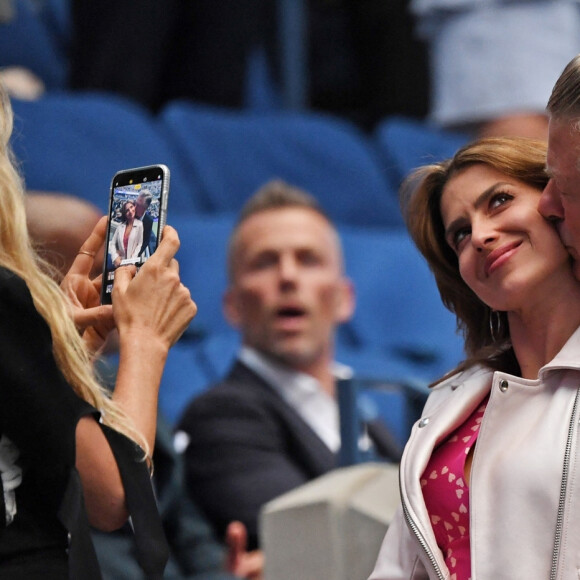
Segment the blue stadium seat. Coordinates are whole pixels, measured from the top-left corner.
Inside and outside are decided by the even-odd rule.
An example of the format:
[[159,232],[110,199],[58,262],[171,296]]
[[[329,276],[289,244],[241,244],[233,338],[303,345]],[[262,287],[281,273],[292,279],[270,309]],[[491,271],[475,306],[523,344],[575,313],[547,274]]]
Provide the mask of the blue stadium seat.
[[46,2],[39,2],[32,0],[12,0],[12,2],[5,2],[6,8],[12,14],[6,14],[4,19],[0,20],[0,67],[19,66],[29,69],[43,81],[48,90],[60,90],[66,87],[68,68],[68,59],[67,55],[69,35],[67,16],[68,16],[68,0],[50,0]]
[[89,201],[105,212],[111,180],[117,170],[164,162],[171,170],[170,212],[195,212],[195,196],[191,191],[189,179],[180,174],[171,145],[166,139],[157,120],[138,105],[121,98],[101,93],[51,93],[36,101],[13,100],[15,127],[11,142],[28,189],[55,191],[76,195]]
[[436,379],[455,366],[463,357],[463,340],[456,332],[456,317],[443,306],[432,273],[405,231],[368,232],[353,228],[341,228],[347,272],[354,282],[357,296],[357,305],[353,319],[339,329],[338,345],[347,345],[362,352],[369,362],[367,373],[360,364],[357,372],[366,376],[400,382],[429,382]]
[[183,102],[171,102],[161,113],[161,119],[180,153],[183,172],[188,173],[195,182],[203,210],[207,212],[237,212],[248,197],[264,183],[274,178],[280,178],[305,189],[317,197],[333,218],[338,222],[367,226],[401,227],[402,223],[395,192],[389,187],[378,161],[376,152],[362,133],[349,123],[328,116],[292,113],[259,114],[250,112],[240,113]]
[[189,288],[198,307],[198,312],[186,334],[196,340],[200,340],[214,334],[226,333],[232,330],[222,314],[222,297],[227,285],[226,262],[227,241],[234,224],[235,216],[231,214],[210,215],[202,216],[169,214],[168,223],[176,228],[180,236],[181,246],[177,256],[180,263],[180,273],[183,283]]
[[384,170],[388,176],[392,187],[398,189],[401,182],[411,171],[417,167],[449,158],[462,146],[468,142],[469,138],[466,134],[441,130],[433,127],[422,121],[393,116],[387,118],[376,126],[373,137],[375,145],[379,153]]
[[[443,307],[432,274],[405,231],[377,230],[344,226],[339,229],[344,247],[347,272],[354,282],[357,296],[357,305],[354,318],[339,329],[336,348],[338,360],[352,367],[356,378],[362,381],[387,382],[424,391],[427,384],[443,375],[463,358],[463,340],[455,333],[455,317]],[[226,321],[222,313],[222,298],[226,285],[226,245],[235,217],[230,214],[200,217],[177,216],[169,222],[178,229],[182,244],[178,255],[183,282],[189,287],[200,311],[181,341],[186,351],[172,356],[179,362],[167,362],[173,385],[170,390],[172,402],[165,405],[165,412],[173,418],[183,401],[199,391],[204,380],[207,385],[223,374],[234,355],[239,338]],[[368,395],[383,416],[393,410],[393,394],[376,391]],[[399,436],[403,437],[407,424],[403,418],[397,427]],[[179,377],[185,377],[186,384],[179,387]],[[396,394],[395,400],[401,402],[402,392]]]
[[239,345],[239,336],[233,331],[222,333],[217,333],[200,340],[192,340],[187,335],[183,338],[170,350],[162,378],[159,399],[160,409],[171,424],[175,424],[180,417],[189,401],[220,379],[224,377],[233,361]]

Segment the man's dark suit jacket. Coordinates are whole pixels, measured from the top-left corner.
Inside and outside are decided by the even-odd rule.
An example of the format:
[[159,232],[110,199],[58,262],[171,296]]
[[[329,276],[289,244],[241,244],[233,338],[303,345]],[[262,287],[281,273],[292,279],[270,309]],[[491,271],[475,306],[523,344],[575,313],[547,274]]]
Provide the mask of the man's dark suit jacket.
[[[176,429],[185,432],[190,436],[190,443],[185,452],[186,480],[190,495],[215,526],[219,538],[223,538],[227,524],[233,520],[240,520],[248,527],[249,549],[256,549],[258,541],[257,525],[260,508],[268,501],[329,471],[337,466],[337,457],[288,403],[281,398],[271,386],[242,363],[237,361],[223,382],[212,387],[190,403]],[[368,424],[368,430],[378,453],[386,459],[398,461],[401,452],[383,425]]]
[[150,215],[146,211],[141,218],[140,218],[143,224],[143,242],[141,248],[139,252],[139,256],[141,256],[149,245],[152,231],[153,220]]

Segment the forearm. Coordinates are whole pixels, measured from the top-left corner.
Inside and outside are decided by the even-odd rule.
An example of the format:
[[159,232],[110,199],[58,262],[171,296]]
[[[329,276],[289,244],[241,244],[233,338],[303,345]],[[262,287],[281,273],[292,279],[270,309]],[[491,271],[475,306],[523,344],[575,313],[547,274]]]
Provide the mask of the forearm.
[[90,524],[98,529],[105,531],[111,531],[119,528],[124,524],[128,516],[125,504],[125,494],[118,467],[109,444],[95,418],[91,416],[85,416],[79,420],[76,430],[76,466],[81,478],[85,503]]
[[[149,455],[153,452],[156,428],[158,391],[168,348],[160,340],[153,338],[146,340],[141,336],[124,336],[120,343],[120,360],[115,389],[112,398],[126,414],[134,427],[144,438],[149,448]],[[76,465],[81,477],[89,521],[94,526],[104,531],[111,531],[123,525],[128,515],[125,503],[125,494],[118,467],[112,451],[100,427],[93,417],[84,417],[79,422],[76,433],[77,445],[77,454]]]
[[[153,452],[156,428],[158,391],[168,348],[160,341],[153,338],[146,340],[142,336],[126,337],[121,338],[119,367],[113,398],[126,414],[134,427],[145,439],[149,448],[149,454]],[[76,465],[81,477],[90,524],[104,531],[109,531],[119,528],[126,520],[128,515],[125,504],[125,494],[118,467],[109,444],[96,420],[92,417],[85,417],[79,421],[76,434],[77,444],[77,454]]]
[[151,455],[154,447],[157,417],[158,395],[161,379],[169,348],[160,337],[154,335],[146,336],[146,329],[142,329],[138,332],[122,333],[119,340],[119,365],[113,399],[123,410],[128,416],[136,430],[145,438]]

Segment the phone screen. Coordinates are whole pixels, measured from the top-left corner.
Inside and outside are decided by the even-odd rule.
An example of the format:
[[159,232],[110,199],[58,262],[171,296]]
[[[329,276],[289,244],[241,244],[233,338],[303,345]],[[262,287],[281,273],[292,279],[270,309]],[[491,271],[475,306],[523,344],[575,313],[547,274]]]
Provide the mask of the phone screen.
[[166,166],[156,165],[118,172],[113,178],[109,204],[109,216],[106,246],[106,258],[103,275],[102,304],[110,304],[116,269],[121,266],[133,264],[138,268],[147,260],[157,247],[165,221],[169,180],[169,172]]

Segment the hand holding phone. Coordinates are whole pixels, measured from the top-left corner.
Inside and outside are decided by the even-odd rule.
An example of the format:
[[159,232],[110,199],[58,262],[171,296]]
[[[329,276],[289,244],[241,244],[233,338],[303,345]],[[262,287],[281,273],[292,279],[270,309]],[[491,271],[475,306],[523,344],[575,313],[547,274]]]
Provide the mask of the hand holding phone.
[[178,233],[168,225],[164,230],[162,239],[156,252],[142,267],[142,273],[137,275],[128,268],[122,268],[117,271],[113,301],[113,312],[117,328],[122,341],[123,333],[128,331],[134,346],[135,336],[147,338],[147,343],[165,344],[169,349],[179,338],[191,321],[197,310],[189,291],[180,280],[178,263],[175,257],[180,245]]
[[167,205],[169,190],[169,170],[167,166],[159,164],[120,171],[113,176],[109,201],[105,259],[101,298],[102,304],[110,304],[116,269],[120,266],[134,264],[139,268],[157,248],[166,221]]
[[91,234],[83,244],[71,266],[61,283],[61,288],[69,299],[71,314],[75,324],[88,347],[90,352],[95,353],[101,350],[110,332],[115,326],[112,308],[106,305],[101,305],[101,277],[91,278],[95,257],[103,247],[107,229],[107,220],[104,215],[95,226]]

